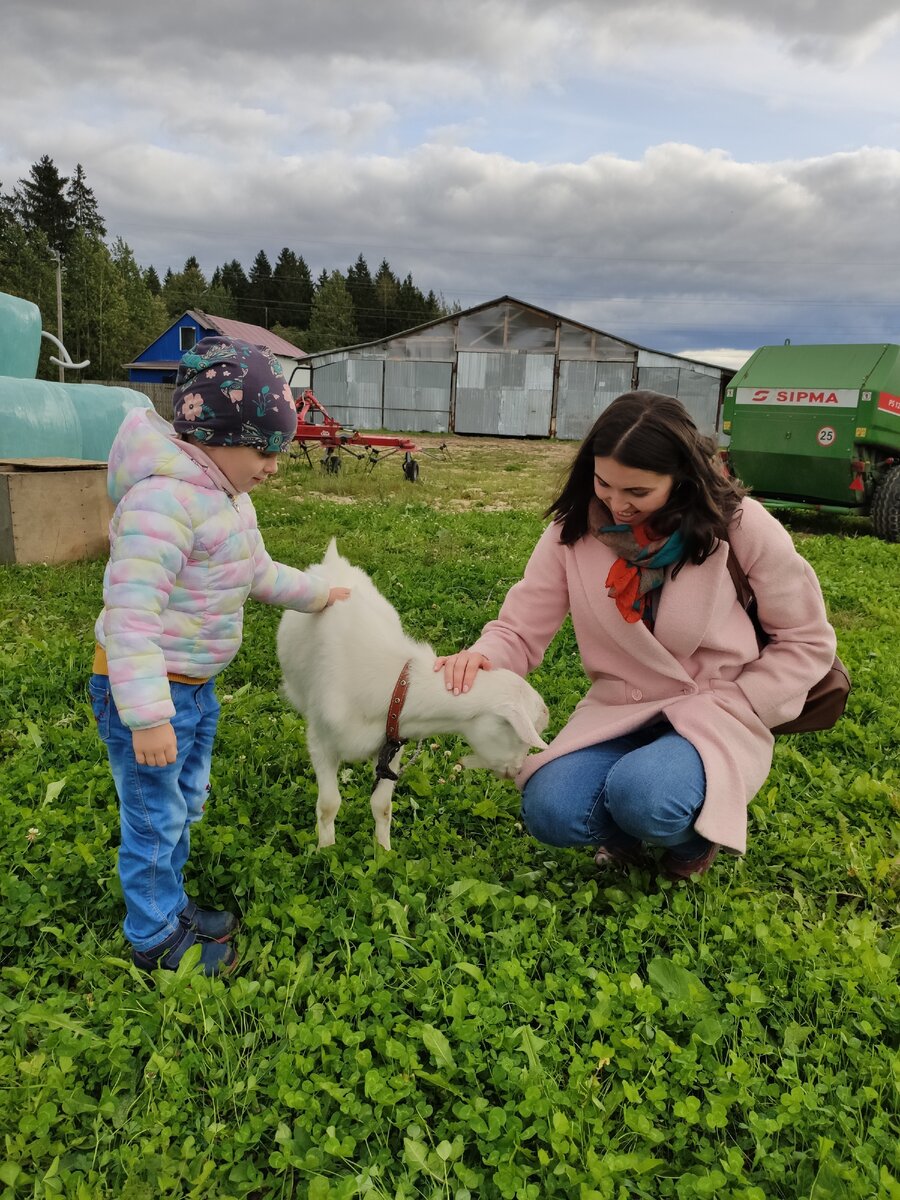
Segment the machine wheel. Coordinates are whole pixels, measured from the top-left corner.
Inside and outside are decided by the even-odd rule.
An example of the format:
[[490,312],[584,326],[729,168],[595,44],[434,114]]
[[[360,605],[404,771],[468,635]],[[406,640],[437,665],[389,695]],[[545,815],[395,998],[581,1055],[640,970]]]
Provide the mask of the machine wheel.
[[333,452],[327,454],[322,460],[322,468],[326,473],[337,474],[341,468],[341,460],[339,454]]
[[403,464],[403,472],[407,481],[412,482],[416,482],[419,477],[419,464],[408,452],[405,456]]
[[874,530],[877,536],[888,542],[900,542],[900,465],[893,467],[882,476],[874,493],[871,511]]

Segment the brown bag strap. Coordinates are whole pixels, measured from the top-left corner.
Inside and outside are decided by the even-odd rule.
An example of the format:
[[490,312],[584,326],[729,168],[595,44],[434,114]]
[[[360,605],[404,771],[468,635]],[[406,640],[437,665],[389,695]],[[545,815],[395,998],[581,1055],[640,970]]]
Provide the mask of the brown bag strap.
[[739,562],[731,544],[727,542],[728,549],[727,562],[728,569],[735,587],[738,599],[742,607],[747,609],[755,598],[749,579]]
[[737,594],[738,600],[751,620],[755,631],[758,644],[761,650],[770,640],[770,636],[761,623],[758,612],[756,597],[745,571],[739,562],[737,556],[729,541],[727,565]]

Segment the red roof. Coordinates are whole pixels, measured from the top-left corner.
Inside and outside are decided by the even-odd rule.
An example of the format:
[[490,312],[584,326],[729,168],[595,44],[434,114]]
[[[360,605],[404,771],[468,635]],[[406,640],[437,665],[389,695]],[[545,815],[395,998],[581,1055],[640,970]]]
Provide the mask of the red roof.
[[293,345],[281,337],[257,325],[204,313],[199,310],[189,310],[190,314],[203,326],[210,328],[227,337],[244,341],[270,349],[273,353],[287,357],[300,358],[307,357],[307,353],[299,347]]

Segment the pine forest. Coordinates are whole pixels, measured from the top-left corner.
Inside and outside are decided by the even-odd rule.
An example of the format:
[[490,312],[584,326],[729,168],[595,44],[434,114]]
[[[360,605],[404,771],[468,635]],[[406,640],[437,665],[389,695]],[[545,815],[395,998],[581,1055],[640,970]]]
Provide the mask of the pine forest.
[[[180,271],[166,270],[161,278],[154,265],[141,266],[123,236],[111,237],[80,162],[70,176],[62,175],[52,158],[44,154],[11,189],[0,183],[0,290],[30,300],[40,308],[45,330],[57,333],[57,269],[61,269],[63,340],[74,361],[90,359],[89,377],[109,381],[126,379],[126,366],[188,308],[261,326],[309,352],[376,340],[458,310],[432,291],[423,292],[408,272],[402,279],[384,258],[373,274],[362,252],[346,270],[321,268],[315,279],[304,256],[285,246],[273,259],[261,248],[247,269],[236,257],[214,268],[207,278],[196,256],[189,256]],[[42,355],[38,376],[56,377],[46,349]]]

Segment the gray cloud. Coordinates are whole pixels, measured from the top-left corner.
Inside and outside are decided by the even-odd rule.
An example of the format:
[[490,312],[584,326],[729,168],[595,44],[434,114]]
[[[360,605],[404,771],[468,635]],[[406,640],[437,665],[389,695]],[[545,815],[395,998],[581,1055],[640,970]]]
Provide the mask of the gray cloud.
[[[773,161],[739,161],[724,151],[648,137],[632,155],[597,153],[581,161],[530,161],[465,145],[503,144],[503,127],[544,88],[562,104],[572,69],[659,74],[689,50],[692,70],[722,89],[730,76],[778,103],[760,119],[790,120],[794,100],[782,99],[780,71],[794,54],[792,85],[835,107],[871,97],[867,75],[839,66],[875,53],[896,19],[888,3],[808,3],[619,0],[550,4],[529,0],[463,0],[440,6],[405,0],[367,6],[348,0],[301,4],[275,0],[258,20],[244,0],[202,6],[192,19],[172,0],[111,13],[105,0],[86,0],[75,9],[54,3],[12,4],[0,58],[7,95],[0,131],[0,179],[8,189],[40,154],[50,153],[64,172],[83,162],[110,230],[130,242],[140,261],[163,270],[196,253],[207,270],[235,256],[247,265],[261,247],[274,256],[284,244],[305,256],[314,270],[349,264],[361,250],[374,268],[384,254],[398,271],[467,305],[507,292],[659,348],[749,346],[776,339],[888,340],[900,336],[892,292],[900,248],[895,217],[900,190],[900,154],[892,149],[837,146],[832,153]],[[588,116],[575,100],[573,121]]]
[[900,152],[873,149],[800,162],[749,165],[686,145],[658,145],[637,162],[602,155],[582,164],[534,165],[451,146],[433,145],[399,158],[329,155],[307,160],[260,159],[258,174],[247,170],[223,186],[219,163],[160,152],[135,151],[116,162],[126,187],[102,180],[112,225],[129,222],[133,239],[152,261],[198,253],[207,268],[235,255],[247,263],[261,246],[275,254],[284,243],[303,253],[314,266],[349,263],[360,249],[370,257],[386,254],[394,266],[467,305],[506,291],[651,344],[668,345],[706,330],[759,340],[896,335],[894,272],[881,264],[900,261],[900,236],[890,218],[900,201]]
[[338,53],[368,60],[410,61],[521,62],[523,53],[584,44],[585,35],[625,21],[651,41],[655,30],[681,25],[691,37],[698,21],[713,21],[719,29],[738,25],[766,31],[797,47],[864,44],[897,21],[897,9],[892,0],[858,0],[853,6],[833,0],[811,0],[787,4],[782,0],[569,0],[458,0],[452,5],[427,4],[417,0],[383,0],[378,4],[361,4],[356,0],[270,0],[260,8],[248,8],[245,0],[201,1],[188,11],[179,0],[159,0],[151,5],[110,6],[107,0],[83,0],[75,7],[61,0],[18,0],[6,6],[7,26],[23,51],[56,63],[145,62],[163,53],[207,80],[219,68],[257,67],[263,54],[276,61],[300,61]]

